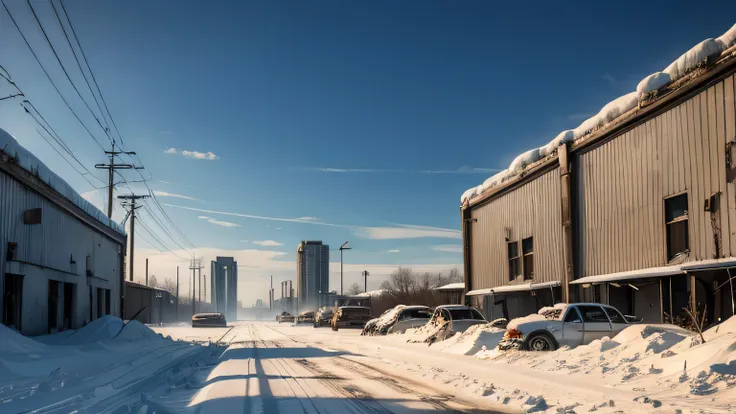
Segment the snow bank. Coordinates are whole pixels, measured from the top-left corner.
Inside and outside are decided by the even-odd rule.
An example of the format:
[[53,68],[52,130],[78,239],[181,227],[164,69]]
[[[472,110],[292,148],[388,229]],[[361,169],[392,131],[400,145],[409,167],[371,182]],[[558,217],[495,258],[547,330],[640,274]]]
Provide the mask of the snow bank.
[[59,334],[51,335],[47,335],[43,340],[44,343],[55,345],[76,345],[88,343],[92,343],[111,339],[120,332],[124,322],[119,318],[110,315],[106,315],[91,322],[78,330],[66,335]]
[[38,178],[94,218],[105,225],[122,234],[125,234],[124,229],[112,220],[93,205],[83,198],[68,184],[31,153],[19,144],[15,138],[4,130],[0,128],[0,149],[11,157],[15,159],[20,167],[27,171]]
[[663,72],[668,74],[673,81],[676,80],[705,61],[709,57],[720,55],[725,49],[725,44],[721,41],[710,38],[701,42],[686,52],[668,66]]
[[443,352],[461,355],[473,355],[483,350],[490,349],[494,349],[498,346],[498,342],[503,338],[506,330],[491,326],[491,324],[481,324],[472,326],[462,333],[437,344],[435,347]]
[[637,86],[637,91],[640,95],[644,95],[651,92],[659,89],[665,86],[670,83],[672,79],[668,73],[662,72],[657,72],[648,76],[641,80]]

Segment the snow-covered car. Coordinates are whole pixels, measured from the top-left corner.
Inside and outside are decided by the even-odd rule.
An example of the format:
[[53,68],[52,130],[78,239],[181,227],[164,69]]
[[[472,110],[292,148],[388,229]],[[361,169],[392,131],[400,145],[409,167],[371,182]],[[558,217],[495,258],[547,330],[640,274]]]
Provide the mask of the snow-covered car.
[[553,307],[541,309],[538,313],[521,318],[514,319],[508,324],[506,333],[499,343],[499,349],[503,350],[514,349],[537,351],[550,351],[555,350],[562,346],[575,347],[587,344],[597,339],[614,336],[626,328],[642,320],[632,316],[625,316],[614,307],[595,303],[578,303],[576,304],[558,304]]
[[314,321],[314,317],[315,313],[314,311],[305,311],[303,312],[302,312],[297,316],[296,323],[310,323]]
[[192,316],[192,327],[223,327],[227,326],[226,320],[224,314],[220,313],[199,313]]
[[324,326],[330,326],[334,313],[332,307],[328,307],[324,306],[318,310],[314,317],[314,327],[316,328]]
[[367,307],[351,306],[344,306],[339,308],[333,317],[331,324],[332,329],[336,331],[341,328],[363,328],[369,320],[374,319],[371,315],[371,309]]
[[463,332],[471,326],[479,324],[487,324],[488,322],[482,314],[476,309],[472,307],[461,305],[441,305],[436,308],[431,318],[427,324],[433,327],[438,327],[447,324],[445,329],[448,338],[456,333]]
[[425,325],[432,315],[432,311],[429,307],[420,305],[412,306],[399,305],[386,311],[378,318],[372,320],[367,323],[361,335],[385,335],[391,333],[404,333],[407,329],[416,328]]
[[294,316],[287,312],[282,312],[277,318],[278,323],[289,322],[294,322],[295,318]]

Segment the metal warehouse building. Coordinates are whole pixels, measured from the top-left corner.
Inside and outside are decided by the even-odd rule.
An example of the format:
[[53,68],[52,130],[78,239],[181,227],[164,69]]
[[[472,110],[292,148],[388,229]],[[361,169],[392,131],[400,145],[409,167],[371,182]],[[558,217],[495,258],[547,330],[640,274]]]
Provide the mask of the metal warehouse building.
[[635,314],[650,322],[684,323],[684,308],[691,306],[705,313],[708,323],[715,323],[734,314],[734,280],[736,273],[736,115],[734,100],[736,93],[736,48],[731,41],[665,85],[639,94],[632,108],[576,138],[562,141],[551,151],[483,190],[470,190],[461,207],[467,300],[491,318],[523,316],[558,301],[591,301],[611,304],[628,314]]
[[16,142],[14,138],[0,128],[0,245],[4,249],[0,259],[0,286],[3,323],[27,335],[38,335],[82,326],[90,321],[107,314],[120,316],[122,306],[123,260],[127,238],[122,229],[83,199],[62,180]]

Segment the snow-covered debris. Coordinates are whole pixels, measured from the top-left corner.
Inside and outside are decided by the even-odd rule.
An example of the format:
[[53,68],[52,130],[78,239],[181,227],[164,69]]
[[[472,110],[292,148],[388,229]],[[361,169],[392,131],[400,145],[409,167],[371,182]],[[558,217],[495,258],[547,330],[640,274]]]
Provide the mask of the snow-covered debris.
[[568,304],[564,303],[558,303],[551,307],[542,307],[537,313],[543,316],[547,319],[560,319],[564,313],[568,306]]
[[635,91],[618,98],[605,105],[597,114],[581,123],[574,131],[574,137],[576,140],[584,136],[589,132],[594,130],[611,122],[623,114],[638,106],[639,98],[639,93]]
[[715,40],[721,41],[720,42],[725,46],[723,47],[728,48],[732,46],[736,43],[736,24],[729,29],[729,30]]
[[657,72],[648,76],[641,80],[637,86],[637,91],[640,95],[644,95],[656,90],[660,89],[665,86],[671,82],[671,78],[669,74],[664,72]]
[[32,174],[97,220],[105,225],[122,234],[125,234],[124,229],[108,217],[79,194],[68,184],[31,153],[18,143],[14,137],[4,130],[0,128],[0,151],[17,160],[17,164],[26,171]]
[[721,41],[711,38],[701,42],[686,52],[668,66],[663,72],[667,73],[673,81],[678,79],[705,61],[709,57],[720,55],[725,49],[725,44]]
[[388,290],[384,289],[380,289],[376,290],[359,293],[357,296],[362,296],[369,297],[376,296],[380,296],[386,293],[388,293]]

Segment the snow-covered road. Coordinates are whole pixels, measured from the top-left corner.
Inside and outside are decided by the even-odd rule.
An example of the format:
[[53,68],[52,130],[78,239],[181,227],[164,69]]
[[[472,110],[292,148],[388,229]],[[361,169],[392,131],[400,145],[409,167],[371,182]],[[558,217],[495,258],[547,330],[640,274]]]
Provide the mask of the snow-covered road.
[[202,388],[192,397],[190,405],[198,413],[242,412],[247,413],[402,413],[443,412],[513,412],[502,406],[490,405],[482,400],[453,395],[454,389],[443,391],[436,389],[435,384],[413,379],[410,373],[396,373],[376,367],[375,358],[329,348],[329,340],[342,343],[345,339],[360,340],[359,331],[342,331],[335,333],[328,329],[316,330],[310,326],[295,326],[264,322],[247,323],[241,322],[228,331],[222,329],[154,328],[158,332],[176,339],[196,340],[216,337],[226,333],[222,340],[230,344],[220,358],[219,364],[209,373]]

